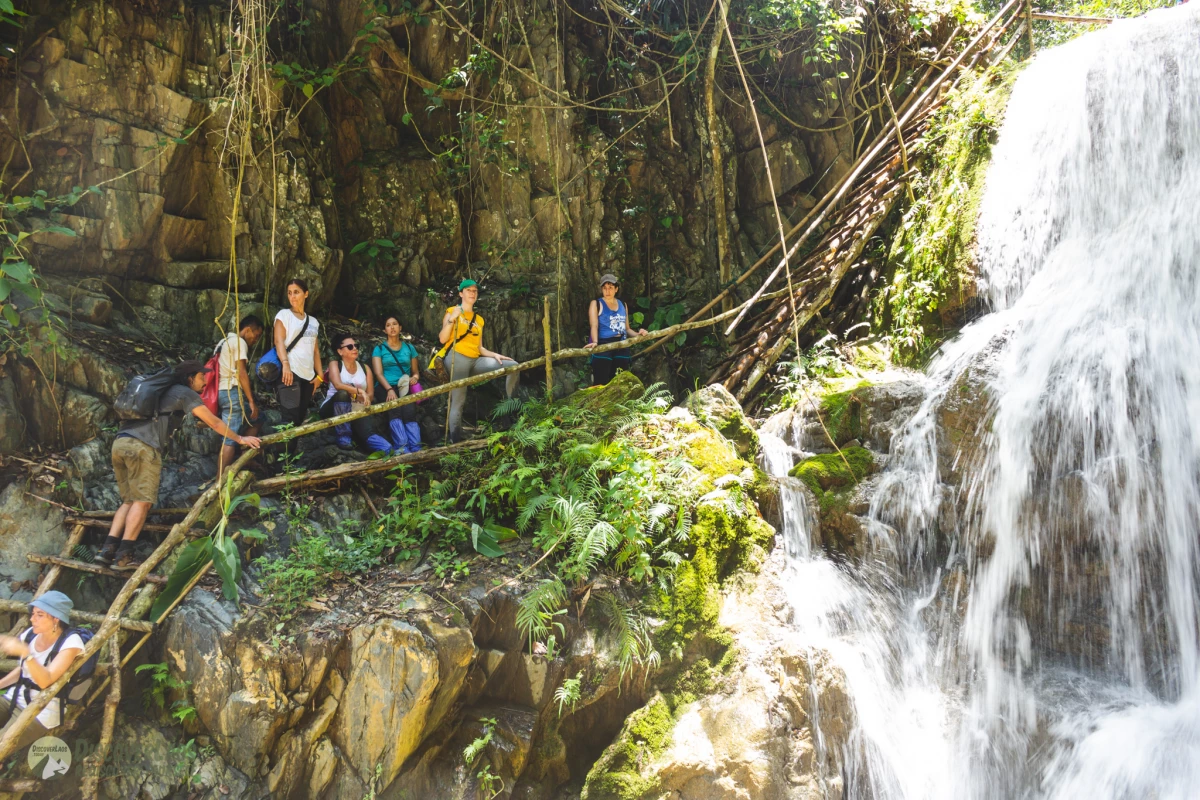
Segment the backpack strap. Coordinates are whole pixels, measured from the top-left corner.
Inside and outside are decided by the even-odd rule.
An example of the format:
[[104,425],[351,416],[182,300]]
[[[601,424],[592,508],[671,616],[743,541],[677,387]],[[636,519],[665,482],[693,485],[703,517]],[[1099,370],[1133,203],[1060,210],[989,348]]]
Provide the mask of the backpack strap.
[[[445,358],[453,348],[464,338],[472,332],[477,315],[477,312],[472,311],[472,316],[468,324],[467,330],[439,351],[438,355]],[[461,313],[459,318],[461,319]]]
[[296,346],[299,341],[305,334],[310,323],[311,315],[306,314],[304,322],[300,330],[290,343],[286,344],[285,352],[290,353],[292,349]]

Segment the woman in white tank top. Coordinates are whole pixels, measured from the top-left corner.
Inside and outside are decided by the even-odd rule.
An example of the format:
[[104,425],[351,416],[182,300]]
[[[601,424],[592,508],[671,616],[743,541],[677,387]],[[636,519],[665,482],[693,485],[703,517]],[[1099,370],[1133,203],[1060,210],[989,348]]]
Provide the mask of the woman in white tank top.
[[[320,410],[321,417],[327,419],[334,416],[346,414],[371,404],[373,393],[373,378],[370,371],[358,362],[358,345],[353,335],[343,335],[335,338],[336,349],[341,361],[329,360],[326,377],[330,385],[326,399]],[[367,450],[391,452],[392,447],[388,440],[371,432],[369,418],[360,418],[349,423],[337,425],[335,429],[339,446],[348,449],[356,443]]]

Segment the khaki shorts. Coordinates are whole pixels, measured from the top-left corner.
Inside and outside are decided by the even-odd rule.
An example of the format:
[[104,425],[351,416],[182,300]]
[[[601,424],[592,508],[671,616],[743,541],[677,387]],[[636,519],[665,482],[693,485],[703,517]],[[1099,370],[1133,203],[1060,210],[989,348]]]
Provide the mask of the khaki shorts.
[[136,438],[126,436],[117,438],[114,442],[112,450],[112,462],[120,496],[124,503],[144,502],[154,504],[157,500],[162,466],[160,452]]

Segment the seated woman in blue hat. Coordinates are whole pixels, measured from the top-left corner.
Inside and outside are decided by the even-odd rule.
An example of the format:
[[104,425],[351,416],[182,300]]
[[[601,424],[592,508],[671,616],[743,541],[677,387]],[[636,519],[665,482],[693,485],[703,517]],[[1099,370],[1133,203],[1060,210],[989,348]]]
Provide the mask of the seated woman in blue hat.
[[[0,722],[4,723],[0,736],[25,707],[36,699],[41,690],[56,682],[83,651],[85,645],[81,636],[70,628],[70,613],[74,604],[67,595],[57,591],[49,591],[30,602],[30,626],[18,637],[0,635],[0,651],[19,660],[18,665],[0,680]],[[17,750],[23,749],[62,724],[62,697],[54,697],[18,739]]]

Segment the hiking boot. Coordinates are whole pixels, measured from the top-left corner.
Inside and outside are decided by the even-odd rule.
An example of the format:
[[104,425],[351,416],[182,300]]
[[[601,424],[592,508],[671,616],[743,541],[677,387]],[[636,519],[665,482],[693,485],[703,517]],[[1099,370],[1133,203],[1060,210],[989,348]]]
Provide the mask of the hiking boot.
[[93,559],[94,563],[106,567],[112,564],[116,555],[116,550],[108,548],[101,548],[95,555]]
[[118,556],[116,560],[112,565],[112,569],[119,571],[134,571],[140,566],[143,560],[135,555],[133,552],[127,552]]

